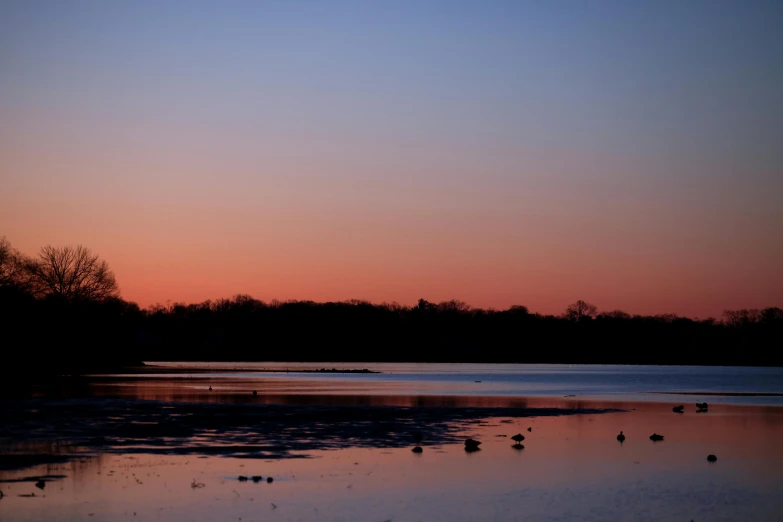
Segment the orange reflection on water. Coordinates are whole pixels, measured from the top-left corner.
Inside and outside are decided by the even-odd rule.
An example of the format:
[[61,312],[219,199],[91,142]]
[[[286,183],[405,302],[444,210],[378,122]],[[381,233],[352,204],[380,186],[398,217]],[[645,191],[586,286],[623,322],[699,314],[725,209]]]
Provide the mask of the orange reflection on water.
[[[0,483],[6,495],[0,508],[8,520],[44,520],[83,519],[93,514],[97,519],[140,520],[389,520],[551,520],[555,519],[654,520],[724,520],[774,520],[783,510],[783,452],[778,441],[783,438],[783,414],[773,408],[718,406],[704,414],[672,414],[670,404],[615,403],[630,411],[618,413],[518,418],[491,418],[466,423],[464,434],[482,441],[480,452],[467,454],[460,443],[431,447],[425,437],[423,454],[415,455],[409,449],[355,449],[307,452],[313,458],[268,460],[184,456],[114,455],[20,472],[0,472],[2,480],[44,473],[67,475],[39,492],[31,483]],[[237,481],[238,475],[274,477],[273,484]],[[512,448],[511,434],[524,434],[524,450]],[[648,439],[653,431],[665,435],[665,441],[656,443]],[[628,438],[622,445],[615,438],[621,429]],[[705,460],[710,452],[719,457],[713,465]],[[37,492],[36,499],[16,495]]]

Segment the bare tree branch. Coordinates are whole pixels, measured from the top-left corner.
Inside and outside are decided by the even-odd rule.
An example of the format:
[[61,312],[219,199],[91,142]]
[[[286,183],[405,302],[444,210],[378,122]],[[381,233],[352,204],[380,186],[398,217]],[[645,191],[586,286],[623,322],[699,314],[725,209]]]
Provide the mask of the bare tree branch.
[[105,261],[85,247],[79,245],[75,247],[57,247],[47,246],[42,248],[37,259],[28,261],[25,265],[33,283],[33,290],[38,296],[54,295],[70,300],[104,300],[119,296],[119,289],[114,275]]
[[25,267],[29,260],[22,254],[12,247],[9,241],[4,237],[0,237],[0,288],[5,287],[16,287],[21,289],[25,289],[29,287],[29,282]]
[[565,318],[578,322],[594,318],[597,314],[597,307],[582,300],[578,300],[578,301],[568,306],[564,314]]

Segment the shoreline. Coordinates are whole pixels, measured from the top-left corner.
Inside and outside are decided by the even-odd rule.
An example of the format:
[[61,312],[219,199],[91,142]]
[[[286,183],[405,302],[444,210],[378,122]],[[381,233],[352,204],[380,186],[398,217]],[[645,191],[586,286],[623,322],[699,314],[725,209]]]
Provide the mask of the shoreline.
[[325,373],[330,374],[340,373],[347,374],[379,374],[384,372],[370,370],[366,368],[356,369],[349,368],[343,369],[331,368],[309,369],[280,369],[258,368],[245,368],[236,366],[230,367],[192,367],[145,365],[146,366],[119,368],[125,373],[115,372],[85,373],[84,377],[100,377],[104,376],[109,377],[117,375],[134,375],[179,374],[207,374],[219,372],[224,373],[310,373],[321,374]]
[[424,436],[423,445],[455,444],[464,439],[461,435],[472,426],[488,424],[488,419],[592,415],[627,412],[616,408],[531,408],[420,406],[248,404],[158,401],[138,399],[85,398],[79,399],[44,399],[0,400],[4,421],[0,428],[0,443],[7,450],[0,453],[0,469],[20,469],[48,461],[59,462],[101,453],[130,454],[134,453],[233,457],[259,459],[302,458],[314,450],[354,448],[398,448],[412,445],[412,433],[419,430]]
[[783,397],[783,393],[775,392],[710,392],[678,391],[650,391],[642,393],[647,393],[659,395],[676,395],[699,396],[714,396],[718,397],[722,396],[729,397]]

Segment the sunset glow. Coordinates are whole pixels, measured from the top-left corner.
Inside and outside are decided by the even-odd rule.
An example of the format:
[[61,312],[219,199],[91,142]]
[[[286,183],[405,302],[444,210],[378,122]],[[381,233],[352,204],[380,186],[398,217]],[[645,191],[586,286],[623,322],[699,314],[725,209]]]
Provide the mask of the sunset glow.
[[719,317],[724,309],[783,306],[783,53],[781,3],[497,2],[279,2],[5,2],[0,5],[0,235],[30,256],[46,245],[86,245],[111,264],[124,297],[143,306],[169,301],[195,302],[243,293],[261,299],[397,301],[402,304],[457,299],[482,308],[526,305],[534,312],[559,314],[573,301],[584,298],[603,310]]

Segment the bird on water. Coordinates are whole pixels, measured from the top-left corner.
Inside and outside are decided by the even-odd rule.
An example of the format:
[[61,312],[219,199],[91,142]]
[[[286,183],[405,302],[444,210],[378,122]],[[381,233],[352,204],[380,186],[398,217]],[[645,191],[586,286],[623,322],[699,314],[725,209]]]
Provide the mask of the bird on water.
[[423,439],[423,435],[421,432],[417,431],[412,434],[413,438],[416,443],[416,446],[411,450],[415,453],[422,453],[423,449],[420,446],[420,444]]
[[617,439],[620,443],[624,442],[625,438],[626,438],[622,431],[617,435]]
[[482,443],[471,438],[468,438],[465,442],[465,451],[470,452],[478,451],[479,450],[478,446]]

